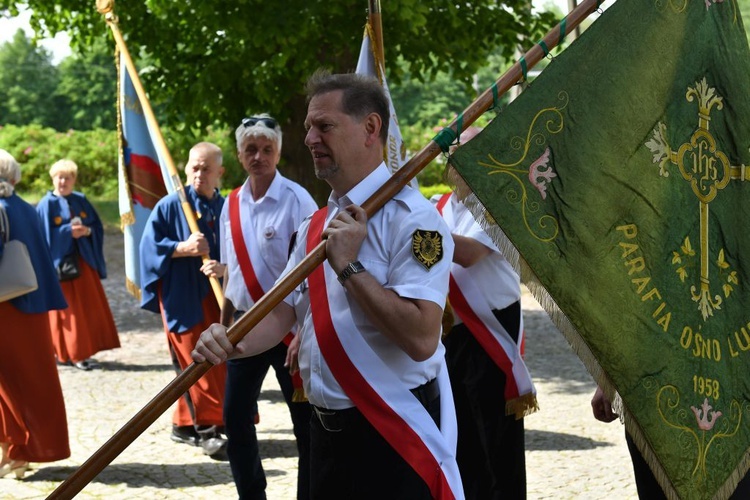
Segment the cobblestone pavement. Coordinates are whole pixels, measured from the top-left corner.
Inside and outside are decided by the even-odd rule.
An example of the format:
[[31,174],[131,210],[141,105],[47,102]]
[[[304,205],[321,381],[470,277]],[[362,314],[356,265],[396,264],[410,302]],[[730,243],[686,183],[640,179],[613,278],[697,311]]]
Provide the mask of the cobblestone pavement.
[[[537,387],[541,410],[526,418],[526,462],[529,499],[620,499],[637,498],[622,425],[599,423],[591,415],[590,400],[596,386],[579,360],[533,298],[526,293],[523,301],[527,335],[527,361]],[[139,310],[135,300],[125,291],[122,261],[122,239],[118,232],[107,232],[107,257],[109,277],[104,283],[120,334],[122,348],[96,355],[103,368],[86,373],[69,366],[58,368],[66,402],[72,457],[55,463],[38,464],[20,481],[7,476],[0,479],[0,498],[23,499],[44,499],[174,378],[159,316]],[[227,462],[213,461],[196,448],[170,441],[171,414],[170,410],[159,418],[119,456],[79,493],[78,498],[139,499],[234,498],[236,494]],[[274,377],[266,378],[260,403],[261,422],[258,428],[263,465],[268,479],[268,499],[293,499],[296,491],[296,449],[289,416]]]

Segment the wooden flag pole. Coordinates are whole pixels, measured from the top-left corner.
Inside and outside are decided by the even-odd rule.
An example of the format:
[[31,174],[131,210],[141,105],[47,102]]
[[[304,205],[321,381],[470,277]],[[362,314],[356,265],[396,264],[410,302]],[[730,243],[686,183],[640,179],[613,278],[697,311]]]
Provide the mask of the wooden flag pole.
[[[138,75],[137,70],[130,55],[126,44],[118,26],[118,19],[114,12],[114,0],[97,0],[97,10],[105,16],[105,20],[112,32],[118,48],[123,55],[128,73],[130,77],[149,126],[154,133],[156,145],[161,152],[171,179],[180,200],[182,210],[188,224],[191,233],[200,233],[195,215],[185,193],[184,187],[165,142],[149,100]],[[216,277],[209,277],[210,284],[220,308],[223,307],[223,293],[221,285]],[[203,254],[202,259],[204,263],[210,260],[209,256]]]
[[[171,382],[55,490],[47,499],[71,499],[165,411],[203,375],[212,367],[208,362],[192,364]],[[287,275],[273,286],[260,300],[235,323],[228,330],[229,340],[235,345],[320,264],[326,259],[326,242],[322,241]],[[413,157],[362,205],[369,217],[376,212],[441,152],[440,146],[433,140]],[[579,25],[589,14],[598,8],[602,0],[584,0],[578,7],[569,13],[567,17],[544,37],[544,42],[550,50],[560,43],[561,25],[565,24],[565,29],[572,29]],[[463,126],[467,127],[494,104],[493,89],[488,89],[463,112]],[[520,63],[516,63],[496,81],[498,95],[506,92],[523,77],[523,71]],[[545,55],[538,43],[524,55],[528,69],[539,62]],[[449,127],[456,133],[457,119]]]
[[[375,56],[376,64],[382,64],[383,71],[385,71],[385,64],[384,49],[382,27],[382,20],[381,15],[380,0],[369,0],[369,12],[368,16],[373,35],[373,40],[376,57]],[[376,67],[376,73],[378,72],[378,68]]]

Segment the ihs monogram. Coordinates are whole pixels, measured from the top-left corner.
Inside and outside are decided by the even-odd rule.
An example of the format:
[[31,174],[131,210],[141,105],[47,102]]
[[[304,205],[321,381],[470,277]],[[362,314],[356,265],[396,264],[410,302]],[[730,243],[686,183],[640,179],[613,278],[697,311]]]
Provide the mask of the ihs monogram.
[[[689,141],[681,145],[676,152],[671,149],[666,138],[666,125],[660,121],[653,131],[653,138],[645,144],[653,153],[653,162],[659,164],[659,174],[664,177],[669,177],[668,163],[676,164],[683,179],[689,182],[693,192],[699,201],[700,224],[700,290],[694,284],[691,288],[692,300],[696,302],[704,320],[713,315],[713,311],[721,308],[723,298],[717,294],[712,297],[709,278],[709,205],[715,198],[720,190],[724,189],[732,179],[750,180],[750,171],[746,172],[745,165],[731,166],[728,158],[723,152],[717,150],[716,141],[709,131],[710,113],[714,105],[718,111],[723,108],[723,101],[714,88],[709,88],[706,79],[704,78],[686,91],[686,99],[690,102],[697,98],[699,107],[698,118],[698,127],[692,135]],[[737,282],[736,272],[730,271],[722,249],[719,253],[716,264],[726,277],[723,289],[725,299],[729,296]],[[694,255],[689,242],[689,238],[685,238],[685,242],[681,247],[684,256]],[[677,270],[683,282],[687,275],[684,265]],[[681,263],[681,255],[675,251],[672,263]]]

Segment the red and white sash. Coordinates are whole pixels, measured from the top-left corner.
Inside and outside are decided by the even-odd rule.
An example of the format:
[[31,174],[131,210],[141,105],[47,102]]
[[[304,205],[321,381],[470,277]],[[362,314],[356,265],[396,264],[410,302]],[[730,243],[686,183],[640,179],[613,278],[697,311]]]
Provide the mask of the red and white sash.
[[247,226],[251,229],[243,233],[242,229],[239,198],[241,187],[237,187],[229,196],[229,217],[233,243],[235,252],[246,286],[253,301],[257,302],[265,292],[274,285],[275,279],[261,256],[260,248],[255,236],[255,232],[251,223]]
[[[365,341],[355,325],[349,308],[340,306],[348,302],[343,288],[338,282],[335,274],[327,261],[315,269],[308,278],[311,310],[316,338],[325,361],[342,389],[367,419],[389,443],[415,470],[430,488],[433,498],[440,499],[463,498],[463,489],[455,457],[456,430],[452,394],[444,361],[438,379],[441,397],[441,431],[425,409],[387,364],[383,362]],[[313,214],[307,237],[307,251],[314,249],[320,241],[328,210],[324,207]],[[330,304],[338,304],[336,310],[331,309]]]
[[[522,357],[521,348],[524,339],[523,318],[521,317],[519,323],[518,341],[516,342],[494,315],[485,294],[481,291],[472,278],[468,269],[454,263],[451,268],[451,273],[448,299],[453,308],[485,351],[506,376],[504,395],[506,402],[506,414],[520,418],[537,410],[536,391],[529,372]],[[440,198],[437,208],[450,227],[454,227],[453,210],[448,201],[452,193],[447,193]]]
[[[255,236],[255,231],[250,224],[250,230],[244,233],[242,229],[239,198],[241,186],[232,191],[228,199],[229,207],[229,217],[233,243],[236,256],[246,287],[253,301],[257,302],[264,295],[265,291],[271,288],[275,282],[273,275],[261,256],[260,248]],[[306,401],[299,372],[292,375],[294,390],[293,402]],[[288,346],[295,335],[290,331],[282,341]],[[255,262],[251,259],[255,255]],[[248,247],[254,251],[249,252]]]

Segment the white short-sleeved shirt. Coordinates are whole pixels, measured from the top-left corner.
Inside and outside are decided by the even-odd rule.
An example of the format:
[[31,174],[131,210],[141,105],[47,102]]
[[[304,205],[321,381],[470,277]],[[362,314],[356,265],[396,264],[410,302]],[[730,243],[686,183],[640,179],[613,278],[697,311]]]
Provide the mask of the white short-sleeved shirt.
[[[428,300],[444,307],[454,246],[447,226],[433,206],[416,190],[406,187],[368,220],[368,234],[359,252],[358,259],[372,276],[381,284],[404,298]],[[307,396],[312,404],[329,409],[342,409],[352,407],[352,403],[336,381],[322,356],[315,334],[311,314],[306,279],[284,301],[294,307],[300,328],[301,339],[299,365]],[[422,362],[414,361],[399,347],[379,332],[370,322],[354,299],[348,299],[346,304],[330,304],[331,308],[348,308],[359,331],[375,354],[391,367],[409,390],[437,377],[444,356],[444,348],[441,342],[432,357]],[[329,198],[326,224],[341,210],[350,204],[360,205],[391,176],[383,163],[377,169],[340,199]],[[412,253],[412,235],[417,230],[439,231],[442,239],[443,256],[440,260],[429,268],[422,265]],[[288,273],[304,257],[309,219],[300,227],[295,249],[282,276]]]
[[[248,242],[250,230],[254,233],[254,237],[258,244],[260,254],[274,281],[286,266],[291,236],[305,218],[316,210],[317,206],[312,197],[302,186],[284,177],[278,170],[265,195],[257,201],[253,199],[250,186],[250,179],[246,180],[239,191],[240,215],[243,235]],[[236,256],[229,216],[229,199],[224,205],[220,218],[223,240],[221,247],[221,262],[228,266],[229,277],[225,293],[236,309],[243,311],[249,310],[254,303],[248,291]],[[254,262],[256,256],[251,256]]]
[[[472,214],[464,204],[458,200],[454,192],[449,200],[453,213],[453,224],[449,226],[451,233],[476,240],[493,251],[492,253],[468,268],[469,275],[483,293],[492,309],[503,309],[521,299],[520,280],[518,275],[511,265],[504,257],[493,241],[475,220]],[[458,315],[454,315],[456,323],[461,323]],[[438,195],[432,199],[433,203],[440,199]]]

